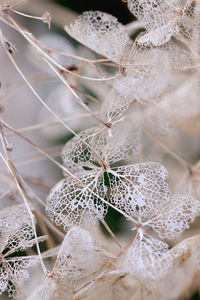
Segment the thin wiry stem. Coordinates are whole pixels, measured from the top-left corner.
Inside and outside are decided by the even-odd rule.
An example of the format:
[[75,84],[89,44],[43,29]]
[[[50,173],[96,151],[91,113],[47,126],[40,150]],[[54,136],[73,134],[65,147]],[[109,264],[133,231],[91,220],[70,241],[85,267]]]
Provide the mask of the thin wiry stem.
[[[45,216],[37,209],[36,208],[35,204],[31,200],[32,205],[35,209],[37,213],[43,220],[51,230],[57,234],[61,239],[62,240],[65,236],[65,234],[60,231],[60,230],[56,228],[56,226],[50,222],[46,216]],[[46,205],[39,196],[35,194],[31,188],[29,186],[21,175],[19,175],[21,180],[22,181],[24,185],[27,189],[40,204],[41,204],[45,209]]]
[[43,58],[45,58],[59,69],[64,72],[66,72],[80,78],[93,81],[108,81],[112,80],[116,78],[121,74],[119,73],[115,74],[117,75],[111,76],[109,77],[105,76],[102,78],[94,78],[81,75],[75,73],[69,70],[59,63],[52,57],[47,54],[42,48],[42,47],[38,41],[34,36],[33,34],[29,32],[24,28],[20,25],[19,25],[15,19],[7,13],[8,20],[9,19],[12,23],[12,24],[16,29],[19,33],[21,33],[26,40],[34,47],[35,47],[37,51],[41,54]]
[[44,273],[47,274],[47,270],[45,265],[43,261],[39,245],[34,221],[34,217],[32,213],[28,202],[26,198],[26,194],[25,194],[23,189],[19,181],[15,171],[15,168],[12,162],[10,154],[6,147],[7,147],[3,131],[2,125],[1,124],[0,130],[2,143],[5,153],[7,157],[7,161],[2,154],[1,152],[0,155],[0,156],[3,161],[6,165],[12,176],[22,198],[24,202],[30,217],[34,233],[36,240],[36,245],[40,261],[42,268]]
[[[24,133],[28,132],[42,129],[47,128],[58,125],[61,122],[57,120],[56,121],[48,122],[41,123],[29,126],[28,126],[21,128],[18,129],[18,132],[23,133]],[[70,117],[61,118],[61,119],[63,122],[67,122],[75,120],[78,120],[82,118],[86,118],[90,116],[90,114],[88,113],[82,113],[84,114],[80,114]],[[11,132],[7,132],[6,135],[7,136],[11,136],[15,133]],[[97,111],[96,114],[98,113]]]
[[192,171],[193,166],[183,159],[177,154],[175,153],[162,142],[156,139],[148,130],[143,128],[144,133],[151,138],[152,141],[157,145],[168,153],[173,157],[185,168],[190,171],[191,169]]
[[101,220],[101,222],[106,229],[109,233],[113,239],[122,251],[123,251],[123,247],[119,241],[116,236],[105,221],[106,220]]
[[[25,81],[23,79],[23,81],[16,83],[18,84],[13,84],[12,86],[8,86],[2,87],[2,95],[0,95],[0,101],[6,99],[13,94],[16,94],[17,90],[27,85]],[[39,82],[40,83],[44,81],[44,82],[54,80],[54,81],[56,80],[57,82],[57,77],[53,76],[51,76],[53,75],[46,72],[38,74],[28,77],[27,80],[31,83],[35,83]]]
[[[64,56],[78,60],[92,64],[103,64],[109,62],[110,62],[110,60],[105,58],[106,59],[100,59],[92,60],[94,59],[89,59],[75,55],[61,51],[51,48],[47,47],[45,47],[46,51],[49,52],[55,53],[60,55],[63,56]],[[116,68],[117,67],[119,66],[115,64]]]
[[[42,99],[35,90],[24,74],[19,67],[13,58],[11,54],[5,47],[4,43],[6,42],[6,41],[2,34],[1,34],[3,42],[4,48],[8,56],[16,69],[20,75],[24,80],[28,86],[37,98],[41,103],[57,120],[69,131],[76,135],[76,133],[66,124],[54,113]],[[67,82],[67,81],[63,79],[57,70],[46,60],[46,61],[56,73],[59,77],[65,84],[69,89],[75,97],[78,102],[82,107],[86,109],[86,111],[90,113],[93,116],[99,121],[105,125],[106,125],[104,122],[100,121],[92,111],[88,108],[86,104],[84,104],[80,98],[74,91]]]
[[12,188],[11,188],[5,192],[0,196],[0,200],[2,200],[6,198],[7,196],[8,198],[8,195],[12,192]]

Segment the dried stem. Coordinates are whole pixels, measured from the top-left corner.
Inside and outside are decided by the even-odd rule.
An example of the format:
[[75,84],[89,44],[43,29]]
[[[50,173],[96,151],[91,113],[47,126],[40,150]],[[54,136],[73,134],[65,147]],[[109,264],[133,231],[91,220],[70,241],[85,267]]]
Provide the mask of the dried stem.
[[0,155],[0,156],[3,161],[7,166],[7,167],[11,174],[22,198],[23,199],[28,212],[31,220],[34,233],[36,240],[36,245],[40,261],[42,268],[44,273],[47,274],[47,270],[44,264],[40,250],[39,244],[37,239],[38,239],[37,235],[34,221],[34,217],[32,213],[28,202],[26,196],[26,194],[20,182],[16,173],[16,170],[13,163],[12,162],[10,154],[7,148],[7,145],[5,137],[3,133],[3,128],[1,124],[0,129],[2,143],[5,153],[7,157],[7,162],[6,160],[2,154],[1,152]]

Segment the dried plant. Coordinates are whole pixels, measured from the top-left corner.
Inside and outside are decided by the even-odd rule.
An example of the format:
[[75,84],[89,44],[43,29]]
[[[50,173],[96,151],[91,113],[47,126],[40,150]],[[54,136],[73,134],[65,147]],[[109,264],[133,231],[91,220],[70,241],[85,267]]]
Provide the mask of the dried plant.
[[[51,17],[47,11],[38,17],[27,11],[29,4],[24,1],[0,1],[0,37],[3,54],[20,78],[6,83],[1,71],[0,86],[1,113],[0,128],[1,144],[0,221],[0,294],[18,299],[36,300],[107,299],[155,300],[162,299],[192,299],[192,295],[200,291],[200,237],[199,233],[200,197],[200,165],[199,161],[200,113],[199,85],[200,1],[184,0],[127,0],[127,6],[136,19],[131,24],[123,25],[112,15],[98,11],[86,11],[72,23],[65,26],[63,33],[78,41],[73,46],[71,40],[50,31]],[[21,88],[27,89],[38,102],[36,112],[39,121],[33,125],[29,124],[22,128],[16,128],[6,114],[9,106],[5,100],[13,95],[19,98]],[[23,25],[26,19],[31,22],[37,20],[48,25],[48,32],[36,36]],[[21,55],[20,45],[12,41],[12,30],[26,41],[24,59]],[[27,76],[20,64],[21,56],[31,68],[38,71]],[[63,175],[55,175],[53,181],[50,173],[58,167]],[[122,227],[120,232],[115,231],[111,221]],[[49,84],[50,94],[45,98],[45,84]],[[26,146],[32,148],[33,152],[26,152]],[[15,154],[20,150],[21,160]],[[62,163],[55,158],[62,157]],[[25,95],[21,101],[27,100]]]

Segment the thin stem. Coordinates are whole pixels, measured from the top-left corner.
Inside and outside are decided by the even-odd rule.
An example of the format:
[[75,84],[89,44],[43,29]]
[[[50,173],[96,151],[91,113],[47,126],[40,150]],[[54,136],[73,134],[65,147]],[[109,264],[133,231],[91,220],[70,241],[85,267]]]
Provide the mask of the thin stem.
[[105,221],[106,220],[101,220],[101,222],[112,237],[113,239],[122,251],[123,251],[123,247],[119,241],[118,240],[116,236]]
[[[4,100],[8,97],[14,93],[15,95],[16,93],[16,91],[24,86],[26,86],[26,82],[24,80],[22,81],[17,83],[17,84],[11,86],[2,87],[2,89],[3,95],[0,95],[0,100]],[[54,80],[55,82],[55,78],[57,81],[57,77],[53,76],[51,75],[53,74],[44,73],[40,73],[42,74],[38,74],[31,76],[28,78],[26,79],[31,83],[37,83],[37,82],[41,83],[43,81],[49,81]]]
[[[72,54],[57,50],[52,48],[46,47],[47,52],[50,52],[58,54],[62,56],[64,56],[76,59],[77,60],[78,60],[89,63],[94,64],[100,64],[108,62],[110,62],[110,60],[108,59],[102,59],[92,60],[88,59],[78,56]],[[119,67],[116,64],[114,65],[117,67]]]
[[[56,121],[48,122],[41,123],[25,127],[21,128],[18,129],[18,132],[23,133],[38,130],[42,129],[47,128],[58,125],[61,122],[57,120]],[[67,122],[75,120],[82,118],[85,118],[91,115],[89,113],[85,113],[83,114],[77,115],[70,117],[63,118],[61,119],[63,122]],[[6,136],[10,136],[14,134],[13,132],[8,132],[7,131]],[[95,113],[97,113],[96,111]]]
[[6,143],[2,128],[2,125],[0,129],[2,143],[5,153],[7,157],[7,162],[6,160],[2,154],[1,152],[0,155],[0,156],[3,161],[6,165],[12,176],[22,198],[23,199],[28,212],[30,217],[34,233],[36,240],[36,245],[40,261],[42,268],[44,273],[47,274],[47,270],[43,261],[39,245],[37,238],[38,239],[37,235],[34,221],[34,217],[31,211],[30,207],[26,198],[26,194],[25,194],[23,189],[20,183],[19,182],[17,177],[15,173],[15,168],[12,162],[10,154],[7,149],[6,147]]
[[4,193],[0,196],[0,200],[2,200],[8,196],[12,191],[12,188],[9,189],[9,190]]
[[162,142],[156,139],[148,130],[143,128],[144,133],[151,138],[152,141],[157,145],[168,153],[178,161],[182,166],[188,170],[192,169],[193,168],[191,164],[190,164],[175,153]]
[[[65,234],[63,233],[52,224],[41,212],[36,209],[35,204],[31,200],[32,205],[35,209],[35,210],[37,213],[44,221],[50,229],[58,235],[62,241],[65,236]],[[46,205],[42,200],[42,199],[35,194],[32,189],[28,186],[26,182],[21,175],[19,175],[24,185],[27,189],[40,204],[41,204],[45,209]]]
[[14,9],[11,9],[9,6],[9,10],[17,14],[25,17],[28,18],[39,20],[43,21],[43,17],[41,17],[35,16],[20,12]]

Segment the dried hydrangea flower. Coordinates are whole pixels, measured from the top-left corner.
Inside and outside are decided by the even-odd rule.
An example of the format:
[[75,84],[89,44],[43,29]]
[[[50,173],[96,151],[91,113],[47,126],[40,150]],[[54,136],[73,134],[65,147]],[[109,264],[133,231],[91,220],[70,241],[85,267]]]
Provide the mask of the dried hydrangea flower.
[[138,218],[137,233],[135,238],[127,253],[125,263],[125,270],[138,279],[143,280],[158,280],[164,277],[172,268],[175,255],[172,251],[168,251],[168,246],[167,244],[152,237],[147,233],[145,227],[149,226],[157,233],[160,238],[173,239],[179,236],[185,229],[189,228],[189,224],[193,221],[196,216],[200,214],[200,203],[192,197],[179,195],[172,197],[170,201],[166,204],[163,202],[159,209],[158,207],[153,208],[152,215],[147,221],[142,215]]
[[107,129],[97,127],[91,128],[81,132],[78,137],[75,137],[65,144],[62,153],[63,164],[69,169],[73,172],[93,171],[97,170],[110,172],[112,168],[117,163],[125,161],[129,162],[130,161],[137,158],[141,151],[141,134],[140,130],[136,129],[132,126],[125,123],[126,132],[121,133],[121,128],[120,124],[112,129],[112,136],[110,136],[110,131]]
[[142,103],[149,103],[161,96],[167,88],[169,84],[170,74],[171,72],[169,54],[165,49],[154,48],[142,49],[133,47],[130,56],[129,63],[126,68],[126,75],[122,80],[118,81],[119,86],[124,84],[121,89],[123,88],[126,90],[126,94],[130,95]]
[[[47,212],[52,220],[66,229],[72,224],[76,224],[85,227],[95,223],[104,217],[107,212],[107,205],[103,201],[106,196],[108,190],[117,184],[115,164],[119,164],[129,160],[140,153],[140,137],[139,132],[135,131],[131,128],[127,128],[126,133],[122,135],[118,128],[112,130],[112,136],[111,138],[108,131],[97,127],[86,130],[79,134],[80,138],[75,137],[68,142],[63,149],[62,156],[65,167],[76,174],[76,178],[67,178],[63,180],[54,187],[47,198]],[[124,144],[126,144],[126,148],[124,151]]]
[[138,20],[142,21],[147,32],[143,34],[139,37],[137,39],[138,44],[149,46],[151,45],[156,46],[160,46],[170,41],[173,36],[182,40],[188,41],[192,41],[194,48],[199,44],[198,39],[199,28],[200,20],[200,11],[198,5],[194,5],[193,1],[165,1],[155,0],[151,1],[145,0],[128,0],[128,6],[131,12],[135,15]]
[[199,235],[184,240],[168,251],[168,255],[171,255],[173,260],[173,265],[169,268],[169,272],[163,277],[159,280],[147,280],[149,281],[139,280],[134,282],[133,278],[131,281],[133,289],[133,300],[142,299],[147,299],[158,300],[162,299],[169,300],[180,298],[180,296],[185,294],[185,286],[189,286],[194,280],[196,269],[197,261],[195,257],[198,251],[200,244],[200,237]]

